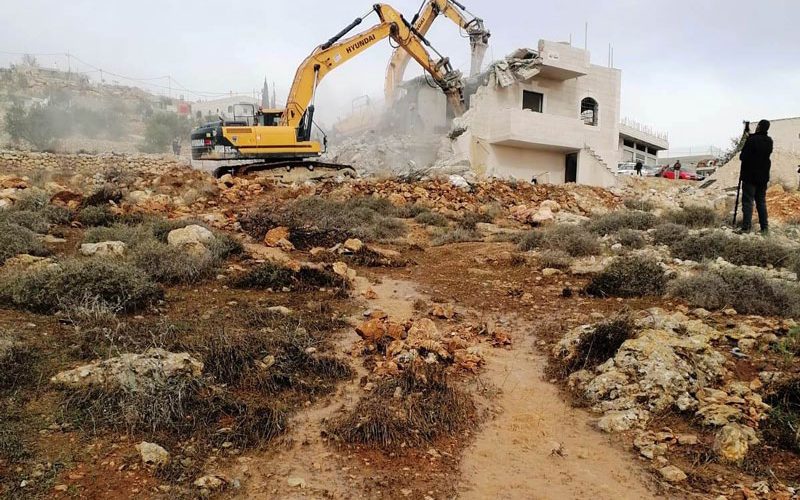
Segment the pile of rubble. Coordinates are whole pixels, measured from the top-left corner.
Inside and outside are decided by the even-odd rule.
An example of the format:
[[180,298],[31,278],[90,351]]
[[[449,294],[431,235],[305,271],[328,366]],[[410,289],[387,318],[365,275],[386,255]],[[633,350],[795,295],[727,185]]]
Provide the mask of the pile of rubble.
[[[797,188],[799,182],[798,170],[800,167],[800,153],[779,149],[775,149],[771,156],[772,166],[770,172],[771,182],[780,183]],[[710,187],[713,189],[725,189],[736,188],[739,179],[739,175],[741,168],[741,161],[737,155],[708,178],[715,181]]]
[[440,330],[432,318],[451,321],[457,316],[452,305],[437,304],[429,312],[429,316],[410,320],[403,323],[394,322],[384,311],[368,311],[366,320],[355,329],[363,341],[355,347],[355,351],[371,355],[374,362],[373,373],[377,376],[396,375],[416,361],[421,360],[429,364],[440,363],[460,371],[476,373],[485,362],[482,343],[498,348],[510,348],[512,340],[509,334],[503,329],[491,323],[477,324],[464,323],[452,326],[446,333]]
[[556,202],[562,211],[584,215],[595,213],[604,213],[619,207],[621,203],[621,199],[603,188],[578,185],[536,185],[525,182],[512,183],[495,179],[478,181],[473,183],[461,183],[463,179],[437,178],[429,180],[410,183],[393,180],[385,180],[373,182],[360,181],[344,187],[329,185],[320,187],[319,194],[335,189],[344,190],[335,194],[344,195],[365,195],[386,198],[398,206],[417,203],[427,206],[444,213],[465,211],[474,212],[489,210],[492,206],[507,208],[522,222],[528,222],[528,216],[536,213],[545,201]]

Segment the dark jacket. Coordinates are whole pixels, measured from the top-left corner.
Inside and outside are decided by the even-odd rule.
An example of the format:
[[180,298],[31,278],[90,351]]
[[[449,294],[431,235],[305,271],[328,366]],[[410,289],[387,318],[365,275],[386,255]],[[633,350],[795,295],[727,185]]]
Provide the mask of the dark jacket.
[[773,150],[773,140],[765,133],[755,133],[747,139],[740,156],[742,162],[741,169],[741,180],[746,183],[758,185],[765,185],[769,182],[770,176],[771,163],[770,156]]

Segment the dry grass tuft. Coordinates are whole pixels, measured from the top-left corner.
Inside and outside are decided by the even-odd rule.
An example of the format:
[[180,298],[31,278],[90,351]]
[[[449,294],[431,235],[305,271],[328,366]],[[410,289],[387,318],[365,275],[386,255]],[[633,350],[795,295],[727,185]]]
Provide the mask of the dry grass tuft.
[[77,215],[77,219],[82,225],[87,227],[110,226],[115,222],[116,217],[103,206],[97,206],[89,205],[80,210]]
[[746,237],[725,233],[721,231],[711,231],[693,235],[689,235],[682,239],[674,240],[670,245],[670,249],[673,256],[680,259],[700,262],[704,260],[712,260],[720,257],[733,264],[766,267],[770,265],[778,267],[785,267],[791,264],[793,250],[770,239]]
[[452,386],[444,369],[436,365],[419,365],[402,373],[398,377],[384,380],[374,389],[362,398],[353,409],[331,424],[329,431],[345,443],[370,445],[385,448],[395,448],[403,446],[423,446],[440,437],[462,432],[473,425],[476,411],[474,403],[469,395]]
[[625,248],[634,249],[640,249],[646,247],[647,241],[644,236],[645,232],[626,228],[617,232],[616,237],[617,242],[621,243]]

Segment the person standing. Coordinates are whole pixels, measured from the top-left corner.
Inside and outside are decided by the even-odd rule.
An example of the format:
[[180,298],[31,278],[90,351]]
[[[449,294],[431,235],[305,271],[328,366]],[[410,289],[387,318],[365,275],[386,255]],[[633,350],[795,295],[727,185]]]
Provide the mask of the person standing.
[[675,180],[679,180],[680,178],[680,174],[682,166],[680,160],[677,160],[673,167],[674,174],[674,178]]
[[641,160],[637,160],[635,167],[636,174],[641,177],[642,175],[642,173],[643,165]]
[[770,127],[770,121],[762,120],[758,123],[755,133],[748,137],[740,155],[741,163],[740,179],[742,184],[742,212],[743,218],[741,232],[749,232],[752,228],[752,216],[754,203],[756,208],[762,233],[766,234],[768,230],[768,215],[766,201],[766,192],[770,177],[771,161],[771,155],[773,151],[773,139],[767,135]]

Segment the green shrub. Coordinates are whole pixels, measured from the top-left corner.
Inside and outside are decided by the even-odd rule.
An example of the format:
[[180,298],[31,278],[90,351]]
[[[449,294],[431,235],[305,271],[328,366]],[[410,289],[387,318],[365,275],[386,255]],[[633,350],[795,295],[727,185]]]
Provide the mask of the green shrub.
[[702,228],[717,227],[720,223],[720,218],[714,209],[701,206],[694,206],[690,205],[683,208],[684,209],[670,211],[663,217],[666,221],[695,229]]
[[581,257],[602,254],[602,246],[596,236],[588,231],[582,226],[566,224],[562,224],[543,229],[529,231],[523,236],[518,246],[521,251],[529,251],[533,249],[554,250],[561,250],[574,257]]
[[0,264],[3,264],[6,260],[19,254],[28,254],[36,256],[45,256],[50,253],[44,246],[40,238],[31,230],[15,224],[0,222]]
[[657,296],[664,292],[666,281],[665,272],[659,263],[653,260],[639,256],[617,258],[601,272],[593,278],[585,291],[590,295],[602,297],[609,296],[628,298],[630,297]]
[[477,224],[482,223],[491,223],[492,219],[490,215],[486,214],[482,214],[471,212],[467,212],[469,213],[464,214],[462,218],[458,223],[459,228],[469,231],[475,231],[477,228]]
[[107,209],[101,206],[97,206],[89,205],[79,211],[77,217],[78,222],[87,227],[108,226],[114,222],[115,218]]
[[429,211],[427,212],[423,212],[414,217],[415,221],[421,224],[440,227],[444,227],[448,226],[448,219],[444,216],[438,213]]
[[588,230],[601,236],[615,233],[621,229],[648,230],[655,226],[657,222],[657,217],[651,213],[633,210],[634,211],[618,211],[592,217],[586,224]]
[[617,241],[627,248],[638,249],[644,248],[647,242],[642,231],[627,229],[621,229],[616,236]]
[[653,242],[657,245],[675,245],[687,237],[691,234],[686,226],[673,223],[662,223],[655,227],[652,233]]
[[693,306],[714,310],[733,307],[738,313],[771,316],[800,318],[800,285],[791,284],[767,278],[760,272],[731,267],[709,271],[690,277],[679,279],[672,283],[669,291],[671,296],[685,300]]
[[142,271],[126,263],[101,259],[74,259],[62,262],[59,266],[44,269],[21,271],[6,271],[0,280],[0,303],[37,312],[47,313],[60,309],[68,309],[89,297],[96,297],[114,309],[132,311],[144,308],[163,297],[163,290]]

